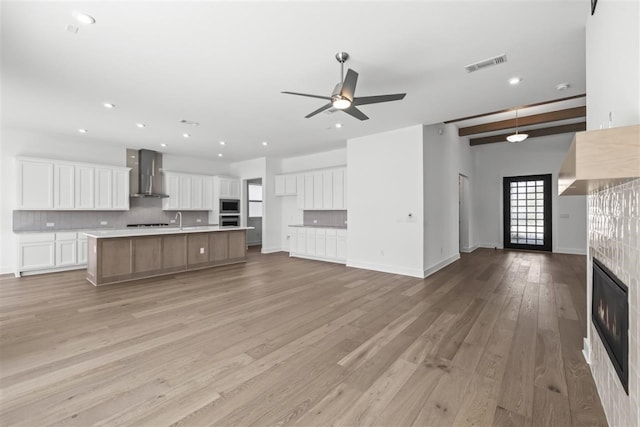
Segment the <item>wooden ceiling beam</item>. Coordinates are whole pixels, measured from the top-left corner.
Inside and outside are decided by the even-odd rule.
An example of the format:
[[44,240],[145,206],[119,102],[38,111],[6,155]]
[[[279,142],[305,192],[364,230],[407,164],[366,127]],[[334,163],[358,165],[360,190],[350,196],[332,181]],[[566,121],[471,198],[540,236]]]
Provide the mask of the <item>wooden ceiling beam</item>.
[[579,98],[586,97],[586,93],[577,95],[546,101],[535,103],[507,109],[499,110],[481,114],[459,118],[442,122],[445,124],[453,123],[492,115],[524,109],[532,107],[550,104],[556,103],[560,102]]
[[[546,136],[558,134],[583,131],[586,130],[586,122],[569,124],[529,130],[522,132],[528,134],[530,139],[531,138]],[[473,146],[492,143],[502,142],[506,142],[506,137],[514,132],[510,133],[470,139],[470,145]]]
[[[518,127],[552,122],[577,118],[586,117],[586,106],[581,106],[567,109],[521,117],[518,118]],[[507,129],[515,129],[516,125],[516,118],[461,128],[459,128],[459,136],[465,136],[502,130]]]

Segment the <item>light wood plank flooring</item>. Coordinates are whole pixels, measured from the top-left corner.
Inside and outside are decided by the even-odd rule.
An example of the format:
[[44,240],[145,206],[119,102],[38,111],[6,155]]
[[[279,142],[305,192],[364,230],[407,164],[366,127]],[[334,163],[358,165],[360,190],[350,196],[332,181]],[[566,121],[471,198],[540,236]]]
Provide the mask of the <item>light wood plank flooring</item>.
[[425,280],[350,268],[340,265],[250,252],[248,263],[96,288],[87,283],[81,271],[0,280],[0,321],[1,335],[0,376],[0,425],[46,426],[134,425],[139,426],[271,426],[275,425],[338,426],[598,426],[607,425],[595,387],[581,354],[582,336],[585,329],[585,257],[579,256],[479,249]]

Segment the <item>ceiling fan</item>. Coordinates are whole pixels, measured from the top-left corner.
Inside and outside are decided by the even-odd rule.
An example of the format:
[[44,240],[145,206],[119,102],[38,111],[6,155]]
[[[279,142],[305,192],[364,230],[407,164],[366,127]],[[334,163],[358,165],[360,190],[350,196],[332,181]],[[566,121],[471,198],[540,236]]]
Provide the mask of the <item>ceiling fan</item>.
[[309,118],[332,107],[341,110],[350,115],[360,120],[367,120],[370,118],[357,108],[357,106],[378,103],[401,100],[406,96],[406,93],[373,96],[357,97],[354,96],[358,77],[358,73],[349,68],[345,78],[344,73],[344,64],[349,57],[348,53],[344,52],[339,52],[335,56],[341,67],[341,79],[332,92],[331,96],[324,96],[284,91],[281,93],[329,100],[330,102],[316,110],[305,116],[305,118]]

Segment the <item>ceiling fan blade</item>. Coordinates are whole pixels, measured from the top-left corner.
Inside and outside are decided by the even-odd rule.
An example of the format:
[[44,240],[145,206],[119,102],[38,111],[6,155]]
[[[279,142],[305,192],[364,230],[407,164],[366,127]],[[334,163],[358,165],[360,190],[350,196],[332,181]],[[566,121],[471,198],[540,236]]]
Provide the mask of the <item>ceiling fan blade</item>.
[[305,118],[309,118],[314,116],[319,113],[324,111],[332,107],[332,105],[333,104],[329,103],[325,105],[316,110],[309,114],[305,116]]
[[344,112],[362,121],[364,120],[368,120],[370,118],[367,116],[361,111],[354,106],[352,104],[352,106],[346,109],[342,110]]
[[349,99],[353,101],[358,77],[358,73],[351,69],[348,69],[346,76],[344,80],[340,95]]
[[406,92],[402,94],[381,95],[377,96],[358,97],[353,100],[353,105],[362,105],[378,103],[394,101],[401,100],[406,96]]
[[326,96],[322,96],[310,94],[299,93],[293,92],[284,91],[280,93],[295,95],[309,97],[316,98],[320,99],[331,100],[331,98]]

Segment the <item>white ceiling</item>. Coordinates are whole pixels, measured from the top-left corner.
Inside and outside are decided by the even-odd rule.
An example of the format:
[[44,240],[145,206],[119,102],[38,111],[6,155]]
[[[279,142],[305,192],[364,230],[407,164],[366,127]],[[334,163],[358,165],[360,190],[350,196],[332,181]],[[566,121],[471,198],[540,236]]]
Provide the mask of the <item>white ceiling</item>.
[[[25,129],[94,144],[115,144],[123,147],[156,149],[167,153],[214,159],[220,151],[226,160],[235,161],[264,156],[286,157],[344,147],[346,139],[417,124],[427,124],[585,93],[585,55],[584,30],[589,8],[589,1],[435,1],[211,2],[34,2],[2,1],[2,128]],[[304,116],[324,104],[323,100],[280,94],[283,90],[328,95],[339,80],[339,65],[333,55],[344,50],[351,56],[346,66],[360,72],[356,96],[407,92],[405,100],[360,107],[371,119],[363,123],[341,112],[319,115],[307,120]],[[464,65],[505,53],[509,59],[505,64],[467,74]],[[75,10],[95,16],[95,25],[82,26],[72,17]],[[199,127],[191,127],[178,123],[181,118],[201,122]],[[511,76],[524,77],[518,86],[507,85]],[[554,86],[567,81],[572,87],[559,93]],[[77,35],[65,30],[68,24],[79,26]],[[116,103],[116,109],[104,109],[102,102]],[[87,128],[90,133],[79,135],[77,128]],[[137,129],[136,122],[147,123],[146,129]],[[180,135],[186,131],[193,136],[187,140]],[[333,127],[339,121],[343,129]]]

